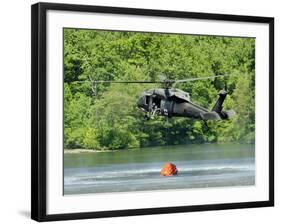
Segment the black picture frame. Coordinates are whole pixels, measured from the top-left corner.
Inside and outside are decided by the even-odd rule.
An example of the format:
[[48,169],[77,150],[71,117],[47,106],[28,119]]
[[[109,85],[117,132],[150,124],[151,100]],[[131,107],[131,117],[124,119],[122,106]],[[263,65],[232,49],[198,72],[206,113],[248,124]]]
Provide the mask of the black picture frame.
[[[155,214],[214,210],[261,207],[274,206],[274,18],[266,17],[231,15],[174,11],[154,10],[148,9],[126,8],[80,5],[47,3],[38,3],[33,5],[32,4],[31,23],[32,28],[31,35],[32,46],[31,51],[31,75],[32,79],[31,88],[32,101],[31,110],[32,143],[31,166],[31,218],[37,221],[46,221],[78,219],[126,216]],[[261,201],[237,203],[213,204],[203,205],[149,208],[144,208],[125,210],[91,212],[60,214],[54,214],[50,215],[46,213],[46,190],[46,146],[47,142],[46,137],[47,121],[46,123],[47,109],[46,100],[47,96],[46,87],[46,15],[47,10],[57,10],[81,12],[94,12],[129,15],[154,16],[181,18],[186,18],[210,20],[225,21],[262,23],[269,25],[269,109],[269,189],[269,200],[265,201]]]

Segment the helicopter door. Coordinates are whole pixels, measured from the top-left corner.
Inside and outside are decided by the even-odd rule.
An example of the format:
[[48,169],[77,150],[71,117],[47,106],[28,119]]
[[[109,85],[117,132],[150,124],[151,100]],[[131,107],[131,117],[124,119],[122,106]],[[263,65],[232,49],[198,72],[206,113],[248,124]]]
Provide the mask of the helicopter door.
[[153,107],[160,108],[161,104],[160,106],[161,102],[161,99],[160,99],[156,97],[154,97],[152,101]]

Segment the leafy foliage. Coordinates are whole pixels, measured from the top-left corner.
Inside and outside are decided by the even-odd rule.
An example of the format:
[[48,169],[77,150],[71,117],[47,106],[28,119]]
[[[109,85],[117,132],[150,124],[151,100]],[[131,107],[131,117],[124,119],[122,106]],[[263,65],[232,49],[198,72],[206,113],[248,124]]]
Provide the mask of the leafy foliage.
[[[244,142],[253,143],[255,139],[255,95],[254,91],[255,55],[255,40],[251,38],[243,38],[204,36],[148,33],[102,31],[74,29],[64,29],[64,148],[120,149],[127,148],[143,147],[152,145],[177,144],[209,142]],[[236,74],[236,75],[223,78],[178,84],[177,88],[190,92],[193,101],[198,104],[211,109],[217,99],[217,93],[227,83],[229,94],[224,105],[224,109],[233,108],[238,115],[230,121],[215,122],[208,121],[208,129],[201,121],[184,118],[171,118],[168,123],[162,116],[150,121],[145,121],[141,112],[136,109],[136,102],[139,95],[147,89],[160,87],[158,86],[131,84],[101,84],[97,86],[97,95],[93,96],[89,79],[96,80],[158,80],[164,74],[171,79],[181,79],[191,77],[201,77],[222,74]]]

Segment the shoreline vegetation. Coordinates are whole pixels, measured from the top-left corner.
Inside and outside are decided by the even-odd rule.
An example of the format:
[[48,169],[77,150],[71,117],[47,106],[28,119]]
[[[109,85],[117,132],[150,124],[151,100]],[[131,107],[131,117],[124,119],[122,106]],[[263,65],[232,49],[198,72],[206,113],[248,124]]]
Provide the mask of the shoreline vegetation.
[[130,148],[126,149],[106,149],[102,150],[92,149],[64,149],[64,153],[66,154],[70,154],[87,153],[95,153],[112,152],[122,151],[126,150],[135,151],[145,149],[143,148]]
[[[142,148],[135,148],[117,149],[101,149],[103,150],[97,149],[84,149],[80,148],[74,149],[64,149],[64,154],[72,154],[89,153],[98,153],[111,152],[128,151],[137,151],[144,150],[151,147],[144,147]],[[182,146],[180,145],[163,145],[165,146],[158,145],[160,146],[153,146],[156,147],[167,147]],[[215,144],[219,146],[219,145],[224,144],[228,144],[226,143],[203,143],[202,145]],[[255,145],[255,143],[241,143],[231,142],[231,144],[242,144]],[[201,144],[184,144],[187,145],[199,145]]]
[[66,154],[70,154],[85,153],[95,153],[110,152],[125,151],[125,150],[136,151],[141,150],[146,148],[135,148],[119,149],[101,149],[103,150],[97,149],[84,149],[80,148],[82,149],[76,148],[78,149],[64,149],[64,153]]
[[[87,153],[94,153],[107,152],[111,152],[116,150],[104,150],[88,149],[64,149],[64,154],[72,154]],[[119,149],[118,151],[120,151]]]

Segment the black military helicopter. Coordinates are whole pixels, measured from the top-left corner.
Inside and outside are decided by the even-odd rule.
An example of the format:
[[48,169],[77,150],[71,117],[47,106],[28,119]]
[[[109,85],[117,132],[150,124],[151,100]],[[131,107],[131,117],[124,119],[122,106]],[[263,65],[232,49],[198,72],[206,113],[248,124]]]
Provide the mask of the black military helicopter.
[[212,120],[226,120],[232,118],[236,114],[234,110],[223,110],[223,103],[227,95],[226,87],[218,93],[219,97],[211,111],[201,106],[197,105],[191,101],[189,93],[179,89],[173,88],[172,86],[179,83],[201,80],[223,77],[228,75],[216,75],[216,76],[182,79],[184,80],[173,80],[165,79],[161,81],[92,81],[93,85],[93,91],[95,92],[98,83],[122,83],[153,84],[158,83],[162,84],[162,88],[158,88],[150,89],[142,93],[140,97],[137,102],[137,107],[146,113],[144,117],[148,120],[157,116],[164,116],[168,118],[175,117],[184,117],[203,120],[203,121]]

